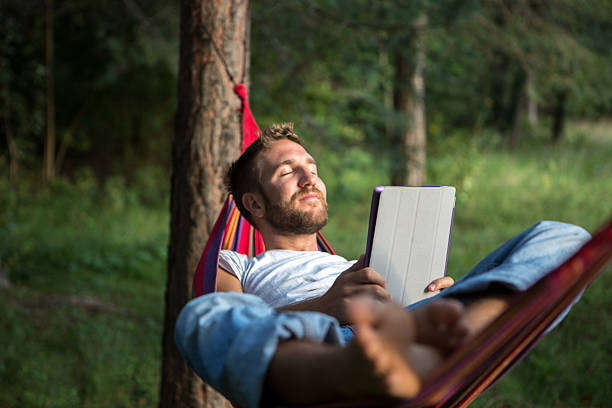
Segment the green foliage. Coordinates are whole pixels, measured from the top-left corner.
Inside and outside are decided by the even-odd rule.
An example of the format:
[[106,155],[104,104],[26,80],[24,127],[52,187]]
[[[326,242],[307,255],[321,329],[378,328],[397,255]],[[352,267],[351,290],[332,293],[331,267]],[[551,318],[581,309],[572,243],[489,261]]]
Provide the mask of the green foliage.
[[167,194],[149,180],[157,177],[158,169],[138,175],[140,183],[128,185],[120,178],[111,178],[100,185],[87,171],[79,176],[73,184],[61,179],[48,188],[22,184],[19,189],[10,186],[3,180],[0,185],[0,251],[2,266],[13,286],[0,292],[3,311],[0,317],[0,342],[4,345],[0,357],[0,380],[3,385],[0,407],[52,407],[153,406],[157,400],[160,366],[160,344],[168,221]]
[[[55,129],[57,145],[54,151],[58,159],[58,166],[70,175],[84,165],[92,167],[98,174],[119,173],[128,174],[131,170],[154,162],[168,165],[173,116],[175,108],[176,64],[178,53],[178,11],[176,5],[156,1],[146,2],[146,9],[141,8],[139,1],[104,3],[82,0],[55,2],[53,40],[54,48],[53,78],[55,85]],[[15,142],[16,153],[10,153],[25,169],[40,170],[43,135],[46,131],[47,81],[50,70],[45,61],[45,1],[23,2],[8,0],[0,3],[0,114],[3,132]],[[0,145],[0,156],[7,153],[4,145]]]

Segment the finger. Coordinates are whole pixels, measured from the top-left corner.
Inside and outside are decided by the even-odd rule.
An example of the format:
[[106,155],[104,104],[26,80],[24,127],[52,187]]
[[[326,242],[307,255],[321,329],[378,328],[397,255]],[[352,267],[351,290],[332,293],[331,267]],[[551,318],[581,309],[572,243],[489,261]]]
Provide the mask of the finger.
[[354,272],[360,270],[364,268],[365,260],[365,254],[362,254],[357,261],[346,270],[342,273],[347,273]]
[[361,254],[357,261],[353,266],[357,267],[355,268],[358,269],[363,269],[365,266],[365,254]]
[[342,274],[343,278],[344,285],[362,285],[371,284],[378,285],[383,288],[386,288],[386,282],[384,278],[377,272],[370,268],[365,268],[346,274]]
[[386,289],[386,282],[383,276],[373,269],[368,267],[356,272],[352,278],[354,279],[353,282],[363,284],[375,284],[380,286]]
[[426,287],[425,292],[432,292],[445,289],[453,285],[454,281],[452,277],[448,276],[444,276],[444,277],[437,279],[432,282]]
[[386,301],[391,300],[391,294],[379,285],[375,284],[363,284],[350,287],[350,295],[348,296],[368,295],[380,300]]

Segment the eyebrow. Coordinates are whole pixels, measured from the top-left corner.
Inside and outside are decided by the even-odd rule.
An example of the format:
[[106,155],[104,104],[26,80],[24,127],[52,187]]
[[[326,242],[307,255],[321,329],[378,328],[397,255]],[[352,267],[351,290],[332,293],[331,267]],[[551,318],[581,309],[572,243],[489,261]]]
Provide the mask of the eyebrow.
[[[274,171],[275,171],[279,168],[284,165],[290,165],[294,163],[296,161],[292,159],[288,159],[278,164],[274,167]],[[316,166],[316,161],[311,157],[310,157],[305,161],[309,164],[315,164]]]

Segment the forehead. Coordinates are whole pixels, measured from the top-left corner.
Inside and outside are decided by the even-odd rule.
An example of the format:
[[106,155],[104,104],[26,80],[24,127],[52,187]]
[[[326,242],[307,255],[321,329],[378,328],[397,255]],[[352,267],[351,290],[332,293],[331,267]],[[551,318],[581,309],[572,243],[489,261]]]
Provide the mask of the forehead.
[[263,172],[273,171],[276,168],[284,163],[289,162],[314,161],[311,155],[299,144],[285,139],[277,141],[270,145],[267,149],[263,150],[259,157],[259,163]]

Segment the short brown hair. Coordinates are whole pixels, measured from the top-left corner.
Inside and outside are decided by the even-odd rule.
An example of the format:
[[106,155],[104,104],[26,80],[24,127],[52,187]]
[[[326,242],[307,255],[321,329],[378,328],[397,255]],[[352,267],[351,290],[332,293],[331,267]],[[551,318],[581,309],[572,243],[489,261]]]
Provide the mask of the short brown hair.
[[253,142],[242,154],[239,158],[230,165],[226,175],[226,186],[228,190],[233,196],[236,205],[241,213],[251,225],[256,226],[250,212],[242,205],[242,197],[247,192],[264,194],[261,187],[261,169],[256,163],[256,159],[259,153],[264,150],[269,148],[274,142],[281,140],[289,140],[303,146],[301,139],[292,131],[294,127],[293,123],[283,123],[269,125],[262,133],[260,137]]

